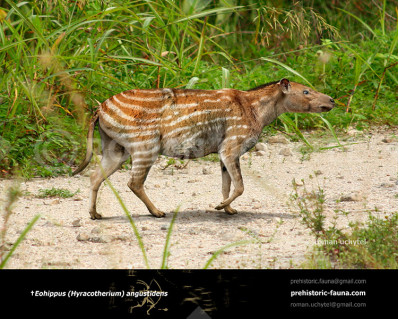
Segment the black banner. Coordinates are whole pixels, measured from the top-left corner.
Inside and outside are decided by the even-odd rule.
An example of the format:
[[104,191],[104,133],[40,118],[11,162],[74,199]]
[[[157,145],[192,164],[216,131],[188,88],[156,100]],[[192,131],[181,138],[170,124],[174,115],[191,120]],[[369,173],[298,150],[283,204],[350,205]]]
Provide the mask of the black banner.
[[299,314],[304,315],[331,313],[337,315],[352,314],[377,315],[391,318],[397,317],[398,301],[398,270],[1,270],[0,274],[1,290],[0,296],[2,312],[17,315],[108,315],[115,315],[119,318],[227,318],[232,317],[255,318],[270,317],[276,310],[280,317]]

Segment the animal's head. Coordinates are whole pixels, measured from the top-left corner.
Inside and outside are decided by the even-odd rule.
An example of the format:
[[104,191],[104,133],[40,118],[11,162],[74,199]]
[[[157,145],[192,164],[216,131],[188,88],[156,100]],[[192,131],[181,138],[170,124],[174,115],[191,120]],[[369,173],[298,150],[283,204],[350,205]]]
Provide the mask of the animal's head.
[[285,112],[304,113],[314,113],[327,112],[334,108],[335,104],[334,99],[329,96],[322,93],[316,91],[308,87],[298,83],[292,82],[284,78],[278,83],[282,98],[281,102]]

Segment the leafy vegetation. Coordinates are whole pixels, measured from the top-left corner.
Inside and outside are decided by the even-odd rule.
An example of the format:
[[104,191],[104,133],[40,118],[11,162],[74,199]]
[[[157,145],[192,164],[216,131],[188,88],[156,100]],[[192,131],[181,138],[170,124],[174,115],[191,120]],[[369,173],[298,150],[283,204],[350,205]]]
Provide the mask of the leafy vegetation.
[[39,198],[47,198],[55,197],[68,198],[72,197],[81,191],[79,190],[77,190],[77,191],[73,193],[67,189],[57,188],[52,187],[51,189],[41,189],[39,190],[39,194],[36,196]]
[[323,189],[308,191],[305,185],[300,192],[295,181],[293,183],[294,191],[291,197],[293,205],[298,212],[301,222],[309,229],[316,240],[317,244],[312,254],[308,256],[308,260],[303,266],[306,268],[370,268],[374,269],[379,268],[398,268],[398,213],[388,214],[383,218],[379,218],[369,213],[368,219],[365,224],[357,223],[349,223],[349,229],[342,229],[337,226],[336,220],[339,215],[347,215],[342,211],[336,211],[332,225],[326,226],[325,195]]
[[70,1],[65,0],[43,1],[24,1],[0,0],[0,143],[0,176],[10,176],[17,173],[27,178],[35,176],[51,176],[70,172],[69,166],[79,161],[84,154],[85,124],[99,102],[125,89],[163,87],[191,87],[205,89],[218,89],[222,87],[246,89],[284,77],[308,84],[336,98],[339,107],[325,115],[286,115],[275,121],[270,127],[284,130],[288,133],[300,134],[300,129],[322,129],[332,133],[353,126],[361,130],[376,125],[397,126],[397,18],[396,1],[386,0],[359,3],[347,0],[331,2],[305,0],[294,4],[290,1],[195,0],[127,1],[116,0]]

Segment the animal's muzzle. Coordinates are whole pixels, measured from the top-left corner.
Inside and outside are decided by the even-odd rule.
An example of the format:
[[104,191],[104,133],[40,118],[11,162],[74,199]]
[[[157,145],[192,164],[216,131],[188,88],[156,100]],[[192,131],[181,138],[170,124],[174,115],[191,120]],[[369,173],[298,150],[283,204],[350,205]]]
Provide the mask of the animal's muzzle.
[[321,109],[322,107],[322,112],[327,112],[334,108],[335,106],[335,101],[334,99],[330,97],[329,100],[329,102],[332,104],[327,106],[322,106]]
[[334,108],[334,105],[330,106],[322,106],[320,107],[322,112],[327,112]]

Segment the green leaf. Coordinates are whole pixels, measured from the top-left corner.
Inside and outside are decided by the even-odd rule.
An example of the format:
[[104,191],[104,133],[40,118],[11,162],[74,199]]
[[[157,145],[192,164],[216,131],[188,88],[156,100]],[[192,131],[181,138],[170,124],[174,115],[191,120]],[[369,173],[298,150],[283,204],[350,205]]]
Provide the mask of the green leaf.
[[227,69],[223,67],[222,68],[222,88],[229,88],[230,86],[230,71]]
[[320,114],[319,115],[319,116],[325,124],[326,124],[330,131],[333,135],[335,139],[339,146],[342,146],[336,134],[334,129],[329,121],[326,119]]
[[120,60],[131,60],[136,62],[140,62],[156,66],[165,66],[162,64],[157,62],[142,58],[127,56],[119,56],[113,55],[108,57]]
[[306,139],[298,128],[292,120],[285,114],[281,114],[279,117],[279,118],[284,124],[293,129],[300,139],[312,149],[313,149],[313,147],[307,139]]
[[199,80],[199,78],[197,77],[192,77],[189,81],[185,88],[188,89],[192,89]]

